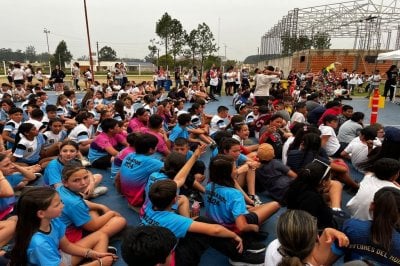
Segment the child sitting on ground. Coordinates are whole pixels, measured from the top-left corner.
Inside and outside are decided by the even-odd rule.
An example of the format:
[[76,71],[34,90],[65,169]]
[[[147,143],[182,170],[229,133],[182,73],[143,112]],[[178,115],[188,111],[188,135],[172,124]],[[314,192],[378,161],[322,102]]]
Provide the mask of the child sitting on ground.
[[265,143],[260,145],[257,152],[257,156],[261,164],[259,168],[256,169],[256,189],[261,192],[268,191],[270,196],[275,200],[281,203],[290,184],[298,175],[287,166],[283,164],[281,160],[274,159],[275,156],[273,147],[269,144]]

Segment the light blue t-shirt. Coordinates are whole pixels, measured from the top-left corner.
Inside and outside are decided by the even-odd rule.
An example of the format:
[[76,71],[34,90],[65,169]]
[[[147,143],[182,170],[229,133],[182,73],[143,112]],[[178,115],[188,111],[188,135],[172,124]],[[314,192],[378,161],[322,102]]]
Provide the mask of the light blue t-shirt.
[[51,231],[47,233],[39,231],[35,233],[32,237],[27,250],[28,265],[42,266],[58,266],[62,261],[61,256],[59,250],[59,243],[61,239],[65,236],[66,226],[61,222],[59,218],[56,218],[51,221],[50,225]]
[[212,183],[206,185],[205,200],[206,216],[212,219],[218,223],[229,227],[234,224],[238,216],[243,215],[248,213],[245,201],[243,196],[241,192],[235,188],[222,186]]
[[6,176],[6,178],[10,184],[13,188],[16,188],[20,182],[24,179],[24,177],[21,173],[17,172],[18,173],[14,173],[10,175]]
[[169,137],[169,140],[172,142],[174,142],[178,137],[186,139],[189,139],[189,133],[186,127],[183,127],[178,124],[171,130]]
[[63,163],[58,158],[51,160],[50,162],[45,169],[43,177],[44,183],[49,186],[53,186],[58,183],[62,183],[62,178],[61,173],[64,167]]
[[32,142],[24,137],[23,136],[17,145],[15,150],[13,154],[17,159],[16,161],[19,162],[26,163],[30,165],[38,163],[41,158],[40,154],[41,150],[45,143],[45,138],[44,140],[43,134],[39,133]]
[[241,153],[236,161],[236,166],[239,167],[244,164],[247,160],[247,156],[245,156],[245,155]]
[[63,223],[67,226],[81,227],[90,221],[91,217],[89,213],[89,208],[82,197],[82,196],[74,192],[63,186],[61,186],[56,189],[57,190],[64,205],[60,218]]
[[166,228],[170,230],[177,238],[184,238],[194,220],[187,217],[182,216],[169,211],[154,211],[151,206],[147,206],[144,214],[141,220],[142,225],[148,225],[161,226]]
[[152,173],[160,171],[163,166],[163,162],[148,155],[132,153],[125,157],[120,168],[121,187],[121,191],[123,195],[127,198],[128,202],[133,206],[141,206],[143,203],[144,189],[149,177]]

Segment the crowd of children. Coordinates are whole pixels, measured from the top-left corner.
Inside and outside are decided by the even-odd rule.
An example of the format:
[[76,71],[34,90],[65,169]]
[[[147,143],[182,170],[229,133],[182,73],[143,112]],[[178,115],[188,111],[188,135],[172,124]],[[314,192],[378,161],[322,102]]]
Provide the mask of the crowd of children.
[[[141,227],[126,231],[121,254],[128,265],[198,265],[205,250],[211,246],[228,257],[232,265],[324,265],[345,254],[345,261],[362,259],[387,265],[399,264],[400,187],[397,181],[400,169],[400,129],[378,125],[364,126],[364,113],[354,112],[352,105],[342,105],[340,96],[324,104],[319,102],[324,93],[319,87],[298,85],[290,95],[289,88],[280,87],[274,80],[281,72],[271,67],[256,73],[255,81],[264,82],[261,87],[250,88],[248,70],[229,69],[225,78],[214,66],[205,75],[206,84],[201,83],[201,75],[195,67],[178,87],[165,92],[168,74],[161,68],[153,82],[136,83],[128,81],[125,67],[117,64],[114,76],[103,85],[91,79],[90,72],[86,75],[88,89],[82,100],[78,101],[74,91],[64,87],[54,103],[49,102],[41,83],[28,87],[19,99],[24,101],[16,105],[12,96],[6,92],[9,84],[2,84],[0,120],[2,133],[0,139],[0,249],[1,263],[8,260],[11,265],[111,265],[117,258],[115,248],[108,246],[109,239],[125,229],[128,220],[105,205],[92,202],[91,198],[107,197],[108,188],[101,185],[103,178],[112,178],[118,191],[141,219]],[[234,94],[232,103],[236,114],[229,113],[230,108],[221,104],[213,115],[204,112],[205,105],[219,94],[218,83],[226,79],[226,95]],[[289,209],[278,219],[277,238],[266,251],[265,243],[266,233],[261,228],[264,222],[281,208]],[[342,190],[353,195],[347,209],[342,209]],[[212,159],[206,163],[201,157],[207,151]],[[74,71],[73,77],[78,87],[79,72]],[[93,174],[101,168],[107,175]],[[387,206],[383,204],[383,197],[388,197]],[[202,216],[198,211],[199,205],[203,207]],[[192,105],[185,111],[186,101]],[[363,229],[358,238],[357,227]],[[353,177],[356,172],[364,179]],[[14,80],[15,86],[24,82]]]

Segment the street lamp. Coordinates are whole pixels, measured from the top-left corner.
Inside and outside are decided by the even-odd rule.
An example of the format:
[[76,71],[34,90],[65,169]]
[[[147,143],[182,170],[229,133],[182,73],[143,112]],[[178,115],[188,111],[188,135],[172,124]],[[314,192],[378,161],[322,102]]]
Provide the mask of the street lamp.
[[[46,34],[47,48],[48,54],[50,57],[50,51],[49,46],[48,35],[50,32],[51,31],[47,30],[47,28],[44,28],[44,33]],[[51,65],[49,60],[49,66],[50,74],[52,70],[51,69]]]

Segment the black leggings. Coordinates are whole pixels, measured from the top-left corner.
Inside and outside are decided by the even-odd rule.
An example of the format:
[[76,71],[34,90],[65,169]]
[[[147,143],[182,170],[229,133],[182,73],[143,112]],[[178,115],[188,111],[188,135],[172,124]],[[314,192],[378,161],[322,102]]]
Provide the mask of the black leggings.
[[111,157],[113,157],[109,154],[108,154],[96,160],[91,163],[92,167],[100,169],[106,169],[110,167],[111,167]]

